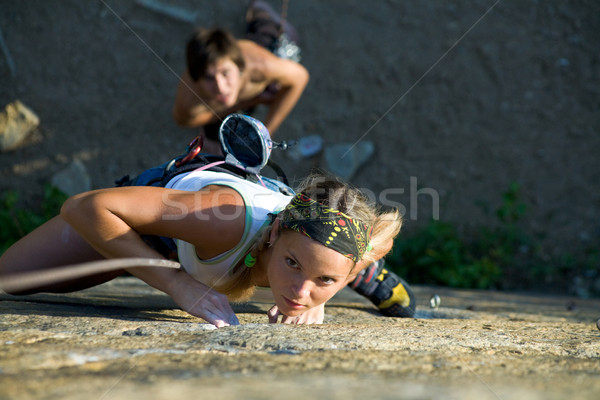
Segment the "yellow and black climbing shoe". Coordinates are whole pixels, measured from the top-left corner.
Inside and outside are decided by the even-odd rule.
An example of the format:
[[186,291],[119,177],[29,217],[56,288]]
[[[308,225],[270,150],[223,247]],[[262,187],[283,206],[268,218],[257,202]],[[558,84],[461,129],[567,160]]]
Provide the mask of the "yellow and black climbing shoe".
[[353,282],[349,283],[350,287],[373,302],[379,309],[382,314],[391,317],[395,317],[410,318],[414,317],[416,306],[416,300],[414,295],[408,284],[404,280],[394,273],[384,268],[384,260],[382,259],[373,263],[368,267],[360,272]]

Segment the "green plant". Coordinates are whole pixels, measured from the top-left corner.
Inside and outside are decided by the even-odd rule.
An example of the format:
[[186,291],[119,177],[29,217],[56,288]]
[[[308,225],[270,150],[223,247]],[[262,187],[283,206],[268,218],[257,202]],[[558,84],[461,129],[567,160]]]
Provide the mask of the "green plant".
[[502,203],[495,213],[495,221],[483,227],[470,228],[471,235],[460,235],[455,227],[450,223],[432,220],[422,229],[407,237],[399,236],[394,247],[394,251],[388,259],[392,269],[411,282],[433,284],[465,288],[490,288],[506,286],[506,276],[514,276],[517,280],[523,278],[519,272],[524,271],[521,264],[521,256],[532,251],[534,247],[531,241],[518,225],[528,208],[520,199],[520,188],[516,183],[512,183],[502,197]]
[[502,279],[498,281],[496,286],[508,286],[513,288],[519,285],[530,285],[534,279],[530,266],[535,262],[537,247],[534,242],[521,227],[520,223],[527,211],[527,206],[521,199],[520,186],[513,181],[502,195],[502,202],[500,206],[495,212],[496,221],[488,226],[480,227],[475,239],[471,244],[473,255],[477,260],[487,259],[502,271]]
[[54,216],[58,214],[63,203],[66,200],[67,196],[55,187],[46,184],[44,190],[40,213],[29,210],[25,210],[17,207],[19,197],[17,191],[9,191],[3,194],[0,200],[0,225],[2,228],[0,231],[0,253],[2,253],[15,242]]
[[410,282],[434,284],[454,287],[469,288],[488,288],[494,285],[502,274],[498,265],[488,256],[476,257],[470,245],[464,239],[460,237],[455,227],[448,223],[432,220],[421,230],[409,237],[397,239],[393,252],[388,260],[394,270]]

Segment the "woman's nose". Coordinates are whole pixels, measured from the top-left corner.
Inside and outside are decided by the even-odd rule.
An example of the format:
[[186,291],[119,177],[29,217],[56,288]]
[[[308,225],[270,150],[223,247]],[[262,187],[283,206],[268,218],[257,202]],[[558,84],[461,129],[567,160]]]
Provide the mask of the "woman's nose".
[[297,281],[293,288],[293,289],[299,300],[309,297],[311,292],[312,286],[312,282],[309,280],[301,280]]

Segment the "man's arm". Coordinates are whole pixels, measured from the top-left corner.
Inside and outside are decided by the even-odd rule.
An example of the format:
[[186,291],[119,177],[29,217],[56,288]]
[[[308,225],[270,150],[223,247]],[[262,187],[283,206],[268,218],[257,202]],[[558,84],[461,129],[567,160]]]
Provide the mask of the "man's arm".
[[300,64],[290,60],[282,59],[275,56],[267,65],[265,72],[268,80],[277,81],[280,87],[274,98],[269,104],[269,109],[264,122],[271,135],[276,131],[294,107],[300,98],[309,80],[309,72]]
[[177,89],[173,111],[173,117],[177,124],[186,127],[196,127],[219,121],[229,114],[240,110],[247,109],[262,103],[267,105],[269,109],[263,122],[271,134],[275,132],[291,111],[301,96],[309,80],[309,72],[301,65],[293,61],[279,58],[257,44],[244,45],[250,49],[249,56],[258,67],[260,79],[269,83],[277,83],[279,89],[272,97],[266,100],[259,95],[245,101],[239,101],[233,106],[223,110],[213,110],[202,98],[200,94],[194,90],[194,84],[187,70],[182,76]]

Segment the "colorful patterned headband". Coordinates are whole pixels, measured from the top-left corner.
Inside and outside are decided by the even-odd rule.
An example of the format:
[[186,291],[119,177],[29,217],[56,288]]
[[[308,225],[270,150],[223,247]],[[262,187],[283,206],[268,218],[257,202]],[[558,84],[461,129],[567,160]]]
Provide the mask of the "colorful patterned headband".
[[359,261],[370,247],[369,243],[372,229],[368,224],[351,218],[344,213],[321,204],[302,193],[298,193],[280,214],[281,226],[303,234],[336,251],[355,262]]

